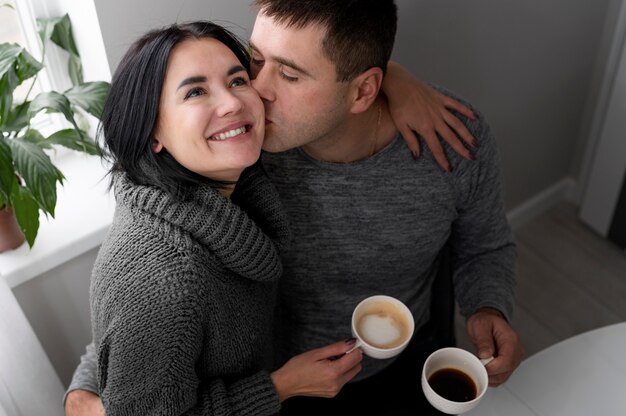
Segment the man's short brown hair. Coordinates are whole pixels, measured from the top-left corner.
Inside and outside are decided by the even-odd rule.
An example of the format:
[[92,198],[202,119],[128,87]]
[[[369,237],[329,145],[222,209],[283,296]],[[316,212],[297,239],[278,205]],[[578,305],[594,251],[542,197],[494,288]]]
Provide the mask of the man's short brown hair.
[[393,0],[255,0],[254,3],[263,14],[289,27],[302,28],[312,24],[320,24],[328,29],[322,43],[322,51],[336,67],[338,82],[350,81],[363,72],[373,67],[379,67],[385,71],[393,49],[397,24],[397,8]]

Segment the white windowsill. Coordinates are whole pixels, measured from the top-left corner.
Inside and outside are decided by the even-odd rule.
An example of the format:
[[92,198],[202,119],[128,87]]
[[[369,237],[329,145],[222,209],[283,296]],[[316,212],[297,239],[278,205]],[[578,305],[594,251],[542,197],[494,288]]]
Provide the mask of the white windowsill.
[[47,218],[41,213],[39,233],[31,250],[26,243],[17,249],[0,254],[0,277],[6,281],[9,287],[13,288],[62,264],[100,245],[111,223],[115,207],[113,195],[107,191],[109,176],[105,177],[106,169],[97,157],[71,152],[54,162],[66,178],[64,186],[57,187],[57,205],[55,210],[56,218]]

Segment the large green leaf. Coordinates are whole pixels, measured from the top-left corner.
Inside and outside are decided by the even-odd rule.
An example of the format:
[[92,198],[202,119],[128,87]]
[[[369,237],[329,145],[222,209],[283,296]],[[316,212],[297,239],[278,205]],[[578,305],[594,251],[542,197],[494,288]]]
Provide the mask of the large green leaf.
[[12,207],[19,225],[26,238],[28,244],[32,249],[39,227],[39,207],[37,202],[33,197],[28,190],[22,187],[16,186],[14,193],[13,191],[14,196],[12,200]]
[[74,40],[69,16],[67,14],[59,18],[37,19],[41,39],[44,43],[49,39],[57,45],[69,53],[70,57],[68,63],[68,72],[74,86],[83,83],[82,69],[82,65],[80,61],[80,56]]
[[63,49],[72,54],[76,56],[80,56],[77,48],[75,43],[72,31],[71,22],[67,13],[59,19],[54,25],[51,37],[50,38],[53,42]]
[[55,25],[61,20],[61,17],[55,17],[51,18],[37,18],[36,20],[40,39],[43,45],[46,45],[47,41],[51,39],[54,29]]
[[74,55],[70,55],[68,62],[68,73],[73,86],[79,85],[84,83],[82,66],[82,62],[79,56]]
[[27,79],[31,78],[41,70],[43,66],[21,46],[16,44],[2,43],[0,46],[0,77],[4,77],[9,72],[15,73],[20,83]]
[[13,105],[13,93],[16,87],[26,80],[36,75],[38,71],[42,68],[41,64],[32,57],[25,49],[18,45],[5,43],[0,45],[0,126],[5,125],[8,117]]
[[75,86],[66,91],[64,94],[70,101],[74,105],[79,107],[96,117],[100,118],[107,95],[110,87],[109,83],[101,81],[96,82],[89,82]]
[[[5,76],[0,79],[0,126],[4,126],[7,121],[9,117],[9,114],[13,105],[13,101],[12,92],[17,85],[17,80],[14,72],[10,71],[5,74]],[[0,127],[0,131],[4,131],[4,129]]]
[[6,140],[0,136],[0,197],[3,200],[0,206],[4,205],[7,201],[10,202],[10,194],[16,181],[17,181],[14,170],[13,165],[11,150]]
[[23,49],[18,57],[16,69],[16,73],[20,83],[35,76],[44,66],[38,61],[25,49]]
[[17,61],[22,49],[19,45],[3,43],[5,44],[0,44],[0,125],[4,125],[13,104],[13,92],[19,83],[17,76],[14,69],[14,66]]
[[0,77],[4,77],[5,73],[13,68],[13,66],[17,59],[23,48],[16,44],[2,43],[0,46]]
[[33,129],[27,130],[25,135],[22,136],[22,139],[36,145],[42,149],[49,149],[53,146],[47,142],[45,137],[38,131]]
[[23,129],[28,125],[29,115],[28,108],[29,110],[30,100],[16,106],[7,114],[6,118],[1,120],[0,127],[0,131],[7,132],[18,132]]
[[74,112],[74,117],[78,126],[81,131],[85,132],[90,130],[91,126],[90,122],[87,118],[87,113],[77,111]]
[[57,144],[75,150],[81,151],[93,155],[100,155],[94,141],[83,131],[81,135],[74,129],[64,129],[53,134],[46,139],[46,142],[50,144]]
[[56,185],[57,181],[62,182],[63,177],[42,149],[35,144],[21,138],[17,138],[9,141],[15,165],[16,170],[23,179],[26,187],[37,202],[40,208],[54,217],[54,211],[56,204]]
[[76,128],[78,128],[73,116],[73,111],[71,108],[71,104],[68,98],[64,95],[55,91],[51,91],[49,92],[44,92],[37,95],[30,104],[29,113],[31,118],[36,114],[44,109],[48,112],[57,112],[62,113],[69,122]]

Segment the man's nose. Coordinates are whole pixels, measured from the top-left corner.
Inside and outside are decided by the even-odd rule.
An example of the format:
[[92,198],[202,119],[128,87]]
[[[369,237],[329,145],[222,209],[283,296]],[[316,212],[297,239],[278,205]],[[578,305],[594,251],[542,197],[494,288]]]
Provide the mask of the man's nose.
[[270,74],[269,75],[269,70],[264,67],[257,72],[255,79],[252,80],[252,86],[257,92],[262,99],[268,101],[275,101],[275,95],[273,85]]

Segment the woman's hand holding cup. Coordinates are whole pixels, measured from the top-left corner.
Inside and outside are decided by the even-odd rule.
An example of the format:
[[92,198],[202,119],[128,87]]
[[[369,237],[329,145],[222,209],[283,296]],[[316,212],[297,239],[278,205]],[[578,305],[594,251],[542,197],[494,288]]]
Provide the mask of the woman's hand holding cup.
[[353,378],[361,370],[362,352],[373,358],[390,358],[400,353],[406,347],[414,332],[414,322],[411,312],[402,302],[392,297],[379,295],[370,297],[360,302],[355,309],[352,316],[352,333],[354,338],[309,351],[292,358],[280,368],[270,375],[278,393],[281,402],[292,396],[305,396],[330,398],[336,396],[344,385]]
[[280,368],[271,374],[272,380],[276,388],[281,402],[292,396],[305,396],[330,398],[335,396],[347,382],[353,378],[361,369],[362,354],[360,350],[354,348],[356,342],[354,338],[324,347],[312,350],[296,356],[292,358]]

